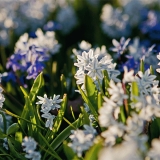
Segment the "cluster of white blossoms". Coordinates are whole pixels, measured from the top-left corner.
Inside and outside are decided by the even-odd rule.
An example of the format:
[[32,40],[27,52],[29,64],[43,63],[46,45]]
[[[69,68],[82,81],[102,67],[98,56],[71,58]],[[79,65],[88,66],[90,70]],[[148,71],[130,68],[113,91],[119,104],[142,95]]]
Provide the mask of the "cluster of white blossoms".
[[[124,76],[122,82],[124,83],[118,83],[116,84],[112,81],[110,81],[110,88],[108,88],[109,94],[110,94],[109,98],[104,97],[104,101],[103,105],[99,110],[99,116],[98,118],[100,126],[107,129],[100,134],[104,139],[104,145],[103,149],[99,153],[99,159],[102,160],[108,159],[112,160],[116,160],[117,158],[121,160],[130,160],[131,158],[135,160],[150,159],[160,159],[159,149],[155,148],[159,146],[160,140],[155,138],[152,142],[152,147],[148,150],[147,145],[148,138],[146,134],[148,132],[146,129],[151,121],[154,121],[155,117],[160,117],[160,110],[159,99],[156,97],[159,97],[159,92],[158,83],[159,82],[155,81],[156,76],[150,74],[150,70],[147,70],[143,73],[139,71],[138,74],[134,75],[134,71],[128,71],[126,67],[124,69]],[[124,102],[126,99],[128,106],[132,108],[130,114],[124,123],[120,122],[121,115],[120,110],[121,106],[126,107]],[[124,93],[126,89],[125,86],[132,88],[132,82],[137,83],[139,90],[138,96],[134,96],[132,90],[128,91],[128,96]],[[126,98],[131,97],[131,101],[129,104]],[[122,141],[121,143],[117,144],[117,141]]]
[[[107,53],[101,52],[100,48],[98,48],[94,50],[90,49],[88,52],[84,51],[80,54],[77,54],[77,63],[74,63],[74,65],[78,67],[78,69],[75,75],[76,80],[77,79],[76,83],[78,84],[82,84],[81,88],[84,90],[84,78],[86,74],[92,78],[95,82],[96,84],[97,79],[101,81],[103,78],[103,70],[107,70],[110,79],[111,79],[116,82],[120,80],[116,77],[121,73],[117,70],[115,70],[115,64],[112,63],[112,60],[110,55],[109,57]],[[105,49],[103,48],[102,48],[103,50]]]
[[27,152],[26,153],[25,157],[28,159],[36,160],[40,160],[41,159],[41,155],[40,152],[36,151],[35,150],[37,146],[37,142],[31,137],[25,137],[23,140],[22,144],[23,150],[23,151]]
[[79,130],[81,129],[73,130],[71,132],[72,134],[68,137],[70,138],[72,142],[68,144],[73,150],[75,152],[76,152],[79,157],[81,157],[83,152],[84,151],[88,150],[93,144],[93,141],[97,132],[96,131],[92,126],[84,125],[85,130]]
[[[2,95],[3,89],[0,85],[0,108],[2,108],[3,104],[3,103],[5,100],[3,93]],[[2,74],[0,74],[0,83],[1,85],[1,80]]]
[[61,107],[61,106],[58,104],[62,102],[62,99],[59,99],[60,95],[54,95],[53,98],[47,98],[47,96],[45,93],[44,97],[38,96],[37,97],[39,100],[40,101],[36,102],[36,104],[40,104],[42,105],[41,107],[41,111],[43,114],[41,116],[46,119],[47,119],[45,125],[48,129],[49,127],[51,131],[53,127],[53,120],[54,120],[56,116],[51,114],[50,111],[53,110],[57,109]]
[[113,7],[109,4],[105,4],[102,9],[101,19],[102,21],[102,29],[104,32],[105,33],[111,37],[118,38],[122,36],[128,36],[130,33],[130,26],[128,22],[129,20],[129,16],[123,12],[120,8],[115,8]]
[[30,46],[35,45],[37,47],[43,48],[44,49],[52,54],[54,54],[58,52],[60,47],[60,43],[59,45],[58,42],[55,37],[55,32],[53,31],[48,31],[44,34],[40,28],[35,32],[36,38],[30,38],[28,34],[29,33],[25,33],[21,36],[20,37],[18,41],[16,42],[15,47],[15,52],[17,52],[19,50],[23,51],[27,51]]
[[9,33],[11,29],[15,31],[13,32],[19,35],[25,32],[28,28],[29,26],[31,30],[34,31],[39,27],[41,27],[46,21],[47,16],[48,18],[48,14],[54,10],[58,4],[54,3],[56,2],[53,3],[53,0],[37,0],[32,1],[24,0],[13,0],[15,1],[7,0],[1,0],[0,3],[0,41],[2,45],[7,45],[10,41]]
[[155,89],[153,93],[153,89],[151,89],[155,86],[157,87],[157,91],[156,93],[158,94],[157,92],[159,92],[158,85],[158,83],[160,82],[155,80],[156,76],[155,75],[151,75],[150,72],[149,68],[148,70],[144,71],[146,72],[144,73],[141,71],[138,72],[136,77],[135,77],[137,84],[138,82],[138,86],[140,94],[141,95],[150,95],[154,93],[155,93]]

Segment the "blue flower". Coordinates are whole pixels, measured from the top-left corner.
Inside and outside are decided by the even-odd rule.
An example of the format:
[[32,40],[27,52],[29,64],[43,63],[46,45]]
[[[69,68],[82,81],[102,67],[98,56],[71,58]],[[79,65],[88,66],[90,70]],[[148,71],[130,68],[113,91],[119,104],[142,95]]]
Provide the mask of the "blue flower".
[[134,69],[132,70],[137,70],[139,66],[139,62],[137,61],[135,61],[134,57],[130,57],[122,66],[122,69],[125,65],[128,69],[129,70]]
[[114,52],[117,52],[118,56],[122,55],[126,49],[126,48],[130,41],[130,39],[129,37],[126,41],[124,37],[121,37],[120,42],[116,41],[118,40],[113,39],[112,42],[114,46],[113,48],[112,46],[111,50]]
[[153,40],[160,40],[160,24],[158,20],[160,16],[160,13],[155,11],[151,11],[153,10],[149,11],[145,11],[144,16],[144,21],[142,21],[142,23],[140,25],[140,29],[143,34],[147,34],[149,37],[150,38]]
[[33,64],[27,69],[27,71],[28,75],[27,75],[26,79],[35,79],[38,75],[44,68],[44,64],[42,63],[37,62]]

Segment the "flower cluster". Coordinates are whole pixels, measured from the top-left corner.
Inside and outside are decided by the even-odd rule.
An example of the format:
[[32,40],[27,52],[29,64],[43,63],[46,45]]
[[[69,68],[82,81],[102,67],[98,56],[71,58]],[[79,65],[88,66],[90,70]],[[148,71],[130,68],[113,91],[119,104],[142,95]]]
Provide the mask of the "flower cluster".
[[44,35],[40,28],[34,33],[36,34],[36,38],[29,38],[29,35],[26,33],[21,36],[15,46],[15,52],[9,59],[6,65],[6,68],[11,69],[11,71],[16,73],[18,71],[24,74],[26,71],[27,73],[27,79],[35,79],[39,73],[43,70],[45,66],[45,62],[49,60],[50,56],[50,54],[48,53],[54,54],[59,51],[59,48],[60,46],[55,38],[55,33],[50,31],[47,31]]
[[102,9],[102,13],[101,17],[102,23],[102,30],[111,37],[113,38],[114,37],[118,37],[116,38],[123,36],[128,36],[130,33],[130,26],[128,22],[129,17],[128,16],[127,14],[123,13],[121,9],[117,8],[118,9],[113,8],[110,4],[105,4]]
[[0,43],[4,45],[5,45],[9,44],[10,40],[10,30],[14,30],[16,34],[20,35],[21,34],[25,32],[28,28],[29,26],[31,30],[34,31],[39,27],[40,27],[44,24],[49,13],[54,10],[54,9],[57,4],[51,3],[51,1],[49,0],[44,1],[42,0],[29,1],[23,0],[17,1],[10,1],[6,0],[8,1],[0,1],[0,30]]
[[83,152],[84,151],[88,150],[93,144],[93,141],[95,137],[96,133],[96,131],[92,126],[84,125],[85,130],[79,130],[81,129],[73,130],[71,132],[72,134],[68,137],[70,138],[72,142],[68,144],[74,151],[75,152],[76,152],[79,157],[81,157]]
[[[133,75],[133,71],[128,72],[126,67],[125,70],[124,77],[122,81],[125,84],[117,83],[117,87],[111,80],[110,83],[110,88],[108,88],[109,93],[111,98],[104,97],[104,101],[103,105],[99,110],[99,118],[98,116],[100,126],[107,129],[100,134],[104,139],[104,147],[99,153],[99,159],[103,160],[107,158],[112,159],[129,159],[133,156],[135,160],[142,159],[146,156],[149,158],[159,157],[158,149],[157,151],[154,145],[155,142],[155,145],[159,143],[159,140],[152,140],[153,146],[150,150],[146,147],[148,136],[146,135],[148,124],[153,121],[156,117],[160,117],[160,110],[159,99],[156,97],[159,97],[159,89],[156,81],[154,80],[156,76],[150,74],[149,70],[146,70],[144,75],[140,70],[137,75]],[[133,90],[130,91],[130,95],[132,103],[128,104],[132,109],[129,117],[125,120],[121,112],[121,106],[123,105],[127,107],[124,101],[127,98],[124,91],[125,87],[122,88],[122,85],[126,86],[129,85],[132,89],[133,82],[138,84],[139,91],[136,97]],[[124,140],[119,144],[117,144],[117,140]],[[121,117],[122,122],[118,122]],[[127,151],[122,150],[127,147]],[[127,114],[130,111],[126,110]],[[129,74],[131,77],[127,78]],[[121,156],[118,155],[122,152]],[[156,90],[158,92],[153,92]],[[126,123],[121,123],[124,121]]]
[[35,103],[37,104],[42,104],[41,108],[41,112],[43,113],[41,116],[46,119],[47,119],[45,125],[48,129],[49,127],[51,131],[53,127],[53,120],[54,120],[56,116],[51,114],[52,113],[48,113],[52,110],[53,110],[57,109],[61,107],[59,104],[61,101],[62,103],[62,99],[59,99],[60,95],[54,95],[53,98],[47,98],[47,96],[45,93],[44,97],[37,96],[37,97],[39,100],[39,101]]
[[[115,70],[115,66],[111,61],[113,60],[107,54],[101,53],[101,51],[97,49],[98,50],[92,51],[94,50],[90,49],[89,52],[84,51],[83,50],[82,55],[77,55],[77,63],[74,63],[74,65],[78,67],[77,74],[76,72],[75,77],[77,80],[76,84],[83,84],[84,82],[84,78],[85,74],[86,74],[92,78],[95,82],[97,79],[101,80],[103,79],[103,75],[102,71],[105,70],[107,70],[110,78],[115,81],[119,80],[116,78],[120,73],[119,71]],[[84,89],[84,85],[82,85],[81,88]]]
[[41,155],[40,152],[36,151],[35,150],[37,146],[37,142],[31,137],[25,137],[23,140],[22,144],[23,150],[23,151],[27,152],[26,153],[25,157],[28,159],[36,160],[40,160],[41,159]]

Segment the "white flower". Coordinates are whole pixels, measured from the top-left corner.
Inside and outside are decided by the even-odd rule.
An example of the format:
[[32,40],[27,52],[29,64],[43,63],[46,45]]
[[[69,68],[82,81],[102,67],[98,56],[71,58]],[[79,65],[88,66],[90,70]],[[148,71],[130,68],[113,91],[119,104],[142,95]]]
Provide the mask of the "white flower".
[[2,93],[3,90],[1,86],[0,87],[0,108],[2,108],[3,104],[3,103],[5,100],[4,95]]
[[135,78],[138,84],[139,90],[141,94],[143,94],[148,95],[151,91],[152,85],[154,84],[154,80],[156,77],[155,75],[151,75],[150,72],[149,68],[148,70],[146,70],[144,74],[140,71],[138,73],[136,77]]
[[128,69],[125,65],[124,68],[124,72],[123,83],[133,82],[134,80],[134,76],[133,73],[134,75],[134,70],[130,70],[128,73]]
[[140,96],[142,97],[136,99],[139,100],[134,104],[132,106],[133,108],[134,106],[139,113],[140,118],[141,116],[141,119],[148,121],[149,121],[155,117],[160,117],[160,106],[153,97],[154,96],[145,96],[147,97]]
[[126,144],[130,144],[134,143],[135,144],[137,149],[142,153],[144,153],[142,154],[146,153],[147,149],[147,146],[146,145],[148,140],[148,136],[143,134],[141,135],[125,135],[124,138],[125,141],[123,142]]
[[88,133],[82,130],[74,130],[76,131],[71,131],[72,133],[73,134],[68,137],[70,138],[72,142],[68,144],[74,151],[74,153],[75,151],[80,158],[82,156],[82,152],[89,149],[93,144],[93,141],[94,135],[90,133]]
[[59,99],[60,95],[57,95],[57,96],[54,94],[53,98],[48,99],[46,94],[44,94],[44,97],[38,96],[36,97],[41,101],[36,102],[36,104],[42,104],[42,108],[41,106],[42,110],[41,111],[45,113],[45,112],[49,111],[48,112],[52,109],[52,110],[57,109],[61,107],[58,103],[62,102],[62,99]]
[[48,99],[46,94],[45,93],[44,97],[38,96],[37,97],[40,101],[35,104],[42,104],[41,108],[41,112],[44,114],[40,115],[44,118],[46,118],[46,120],[45,127],[50,128],[51,131],[53,127],[53,121],[56,116],[51,114],[52,113],[48,113],[52,110],[57,109],[61,107],[59,104],[61,101],[62,103],[62,99],[59,99],[60,95],[57,95],[57,96],[54,94],[53,98]]
[[115,117],[113,117],[115,113],[117,110],[118,109],[119,111],[119,108],[116,103],[115,103],[111,100],[109,100],[109,99],[105,97],[104,100],[106,101],[102,104],[104,105],[99,109],[99,118],[98,116],[99,123],[101,127],[110,127],[108,126],[113,125],[117,123],[115,119]]
[[82,50],[87,50],[91,49],[91,44],[90,43],[83,40],[84,41],[81,41],[80,45],[79,43],[79,48]]
[[[160,52],[157,56],[157,59],[160,60]],[[157,69],[155,70],[160,73],[160,68],[159,68]],[[160,65],[160,62],[157,64]]]
[[116,38],[114,37],[120,38],[122,36],[128,36],[130,33],[130,27],[128,21],[129,18],[127,14],[124,14],[120,8],[114,8],[109,4],[105,4],[102,9],[102,13],[101,17],[102,23],[102,27],[103,31],[109,36],[112,37]]
[[[156,100],[157,104],[159,104],[160,100],[160,87],[159,89],[158,85],[154,85],[151,89],[151,93],[152,93],[155,100]],[[159,81],[158,82],[159,84]]]
[[47,119],[45,125],[45,127],[50,128],[51,131],[53,127],[53,121],[56,116],[54,115],[49,114],[51,113],[45,113],[41,115],[43,116],[42,117]]
[[127,131],[129,135],[134,135],[135,136],[140,134],[141,133],[142,133],[144,125],[144,119],[141,118],[138,114],[132,113],[132,117],[129,117],[127,120],[126,131]]
[[94,58],[93,54],[93,50],[90,49],[89,52],[84,51],[83,53],[82,51],[82,55],[77,55],[77,59],[78,63],[74,63],[74,65],[80,68],[84,68],[89,65],[93,58]]
[[99,64],[99,66],[104,70],[109,70],[110,67],[112,63],[111,61],[113,60],[108,56],[104,56],[100,59]]
[[102,69],[99,64],[97,58],[93,58],[93,59],[89,66],[88,66],[85,68],[89,71],[88,74],[92,79],[96,80],[96,77],[100,78],[98,79],[103,79],[102,70]]
[[97,132],[93,127],[88,125],[84,125],[84,127],[85,131],[84,129],[85,134],[89,134],[96,135],[97,133]]
[[39,152],[35,151],[37,144],[37,142],[31,137],[25,137],[23,140],[22,144],[23,148],[24,146],[23,151],[27,152],[26,153],[25,157],[29,159],[36,160],[40,160],[41,158],[41,154]]
[[27,152],[29,153],[24,156],[28,159],[36,160],[40,160],[41,159],[41,155],[40,152],[34,151],[30,152]]
[[22,146],[24,147],[23,150],[24,151],[28,153],[28,152],[33,151],[36,149],[37,143],[32,137],[26,137],[23,139]]
[[82,84],[81,89],[84,90],[85,90],[84,82],[85,78],[85,74],[82,74],[78,75],[73,76],[77,79],[76,84]]
[[109,126],[107,130],[101,133],[101,136],[105,138],[105,144],[108,146],[112,146],[116,143],[116,139],[119,137],[120,137],[124,134],[125,128],[125,126],[121,123],[117,123],[117,124]]
[[151,159],[155,160],[159,160],[160,158],[160,140],[158,139],[153,139],[151,145],[152,143],[152,148],[149,150],[148,155]]
[[133,143],[122,143],[113,147],[105,147],[102,149],[100,151],[98,155],[98,160],[142,160],[142,159],[138,153],[137,147],[135,143],[136,142],[131,142]]
[[44,97],[38,96],[36,97],[41,101],[36,102],[36,104],[50,104],[51,103],[50,99],[48,99],[46,94],[44,94]]
[[82,52],[85,51],[89,51],[91,48],[92,47],[90,43],[86,41],[82,40],[84,41],[80,41],[82,42],[78,44],[79,48],[79,50],[78,50],[74,48],[74,49],[71,51],[75,54],[70,57],[74,59],[76,57],[74,56],[81,55],[82,55]]
[[123,36],[120,40],[120,42],[119,42],[115,39],[112,40],[112,42],[115,48],[112,48],[112,51],[117,52],[119,54],[123,54],[125,49],[126,49],[126,48],[130,41],[130,39],[129,37],[126,41],[124,37]]
[[111,79],[110,84],[110,88],[108,88],[109,93],[111,96],[111,98],[109,98],[118,104],[118,105],[122,105],[123,104],[123,100],[128,98],[128,96],[124,94],[124,89],[123,91],[122,84],[121,83],[117,83],[117,85],[115,85],[115,84]]
[[61,107],[58,103],[61,103],[62,101],[62,99],[59,99],[60,95],[57,95],[56,97],[55,93],[52,100],[51,99],[52,104],[51,108],[53,109],[51,110],[57,109]]
[[109,78],[115,82],[120,82],[120,81],[117,77],[119,74],[120,76],[120,71],[119,71],[115,69],[116,65],[115,63],[110,65],[108,71],[107,69],[109,77]]

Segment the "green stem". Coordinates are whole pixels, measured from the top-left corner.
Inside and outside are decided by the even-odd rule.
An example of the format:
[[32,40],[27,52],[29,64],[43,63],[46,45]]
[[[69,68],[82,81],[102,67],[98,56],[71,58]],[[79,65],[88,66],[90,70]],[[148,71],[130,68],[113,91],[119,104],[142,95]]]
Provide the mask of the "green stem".
[[103,90],[102,85],[101,85],[99,80],[96,76],[96,79],[98,82],[100,89],[101,92],[103,96],[105,96]]
[[30,122],[30,121],[19,116],[14,114],[9,111],[5,109],[0,109],[3,111],[7,114],[18,119],[21,119],[33,125],[35,125],[40,128],[44,130],[46,130],[46,129],[34,123]]

